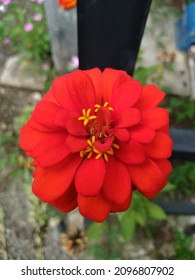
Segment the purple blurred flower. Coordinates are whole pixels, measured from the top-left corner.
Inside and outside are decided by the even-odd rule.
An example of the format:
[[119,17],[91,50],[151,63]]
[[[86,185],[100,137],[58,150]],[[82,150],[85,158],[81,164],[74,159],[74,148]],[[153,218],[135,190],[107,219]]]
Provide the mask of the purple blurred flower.
[[42,4],[44,1],[45,0],[37,0],[37,3]]
[[7,5],[8,5],[13,1],[11,0],[1,0],[2,4],[6,6]]
[[79,66],[79,59],[77,55],[73,55],[71,58],[70,62],[70,66],[74,68],[78,68]]
[[38,13],[34,15],[33,18],[34,21],[41,21],[42,19],[42,15]]
[[26,25],[25,23],[24,30],[27,32],[29,32],[33,30],[33,24],[31,23],[27,23]]
[[4,38],[3,43],[5,45],[9,45],[11,41],[10,42],[10,38],[6,37],[8,38]]

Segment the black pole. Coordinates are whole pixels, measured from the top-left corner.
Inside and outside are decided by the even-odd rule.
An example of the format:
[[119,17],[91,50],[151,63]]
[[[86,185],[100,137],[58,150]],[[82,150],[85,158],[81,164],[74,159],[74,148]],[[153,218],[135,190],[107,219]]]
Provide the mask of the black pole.
[[82,0],[78,0],[78,37],[80,69],[89,69],[94,67],[98,67],[102,70],[107,67],[124,70],[131,75],[132,75],[137,57],[138,52],[145,26],[146,21],[150,6],[152,0]]

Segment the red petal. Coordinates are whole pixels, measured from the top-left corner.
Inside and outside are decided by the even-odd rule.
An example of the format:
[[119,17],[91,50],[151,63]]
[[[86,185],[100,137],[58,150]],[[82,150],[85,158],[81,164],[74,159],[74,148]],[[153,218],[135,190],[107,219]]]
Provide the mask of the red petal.
[[70,135],[69,135],[66,140],[66,145],[70,151],[74,153],[75,152],[81,151],[82,150],[88,146],[87,142],[85,138],[81,138]]
[[120,141],[125,142],[129,140],[129,133],[127,129],[121,128],[115,128],[113,129],[112,130],[112,134]]
[[143,110],[148,108],[152,108],[156,106],[164,99],[165,95],[161,90],[154,85],[151,84],[143,87],[142,93],[139,100],[136,105],[136,108]]
[[66,192],[61,196],[57,199],[50,202],[48,203],[55,207],[59,209],[62,212],[67,213],[73,210],[77,207],[77,193],[74,186],[70,186]]
[[145,126],[139,125],[138,125],[134,127],[130,130],[130,136],[132,140],[142,143],[151,143],[154,139],[155,135],[155,131],[151,128]]
[[70,75],[69,73],[68,75],[66,75],[59,77],[55,79],[52,85],[52,89],[53,95],[56,100],[63,108],[70,109],[70,108],[74,111],[78,110],[77,109],[77,108],[73,102],[72,101],[69,95],[69,91],[67,87],[67,76]]
[[119,205],[115,204],[111,204],[111,208],[110,212],[122,212],[127,210],[130,206],[132,198],[132,191],[130,195],[128,198],[123,204]]
[[114,113],[115,113],[119,114],[125,110],[130,108],[136,103],[140,96],[142,89],[142,85],[137,81],[132,79],[131,81],[124,83],[117,88],[115,86],[115,90],[113,91],[113,95],[112,100],[110,105],[114,108]]
[[141,115],[139,110],[132,108],[130,109],[128,109],[121,113],[116,122],[115,127],[118,128],[126,128],[136,124],[141,120]]
[[103,187],[104,194],[106,199],[112,203],[117,204],[122,204],[126,202],[132,191],[129,172],[128,171],[127,167],[121,162],[114,157],[110,157],[107,163],[106,164],[106,175],[104,180]]
[[132,80],[132,78],[124,71],[115,70],[115,69],[106,68],[103,72],[102,80],[103,84],[103,93],[104,101],[110,102],[112,97],[114,87],[118,87],[125,82],[128,81]]
[[58,105],[57,105],[48,101],[40,101],[36,106],[32,114],[32,118],[37,122],[49,128],[53,129],[55,128],[53,124],[54,123],[54,119],[56,115],[61,109]]
[[35,158],[40,165],[42,167],[46,167],[54,165],[62,160],[67,157],[70,153],[70,152],[66,146],[65,142],[67,137],[65,134],[55,133],[57,134],[52,134],[53,137],[51,137],[40,142],[34,149],[32,153],[32,157]]
[[34,175],[35,176],[32,188],[33,191],[42,201],[47,202],[51,202],[62,196],[68,189],[70,185],[74,178],[77,169],[81,161],[82,160],[80,156],[71,156],[58,164],[54,166],[46,168],[42,168],[38,166]]
[[21,128],[20,135],[19,143],[21,148],[27,151],[31,152],[35,147],[38,144],[42,141],[50,137],[51,134],[39,131],[31,127],[27,124]]
[[143,190],[142,194],[149,199],[151,199],[155,198],[156,195],[167,185],[168,181],[167,177],[166,179],[165,177],[162,181],[162,182],[155,191],[148,192],[144,192]]
[[51,87],[47,93],[47,94],[44,95],[42,99],[42,101],[47,101],[57,104],[55,105],[59,105],[59,104],[55,98],[53,94],[53,88]]
[[80,121],[76,119],[71,119],[66,122],[66,128],[68,132],[72,135],[77,136],[86,136],[87,134],[86,128],[84,127],[83,122]]
[[165,159],[161,159],[163,160],[153,160],[158,167],[159,167],[161,171],[164,175],[165,176],[169,176],[172,170],[172,166],[169,160]]
[[78,207],[81,214],[82,215],[87,218],[96,222],[103,222],[107,217],[110,211],[110,204],[105,200],[103,196],[100,195],[95,197],[84,197],[80,195],[78,195]]
[[112,137],[107,137],[104,139],[104,143],[103,143],[99,140],[98,139],[95,143],[95,148],[100,151],[102,152],[106,152],[107,151],[111,148],[113,141]]
[[86,109],[93,108],[96,100],[95,99],[95,89],[93,84],[91,80],[87,74],[84,71],[78,70],[75,71],[67,75],[66,76],[66,80],[68,91],[69,94],[72,101],[75,105],[78,110],[78,112],[82,112],[82,109]]
[[135,141],[131,140],[127,143],[119,143],[119,150],[115,150],[115,153],[117,157],[125,163],[130,164],[139,164],[145,161],[146,158],[144,150],[143,145]]
[[103,90],[102,81],[102,73],[99,68],[95,68],[93,69],[87,70],[84,72],[88,75],[92,82],[94,86],[95,90],[96,98],[96,102],[97,104],[101,104],[102,102],[102,94]]
[[145,162],[139,165],[131,165],[127,168],[129,169],[132,180],[133,183],[140,192],[148,193],[151,192],[159,192],[161,188],[161,185],[164,180],[164,175],[159,168],[152,160],[148,159]]
[[144,110],[142,113],[142,123],[145,125],[154,129],[158,129],[165,126],[169,124],[169,116],[168,111],[162,108],[150,108],[152,109]]
[[145,145],[145,151],[148,156],[152,158],[159,159],[168,158],[171,156],[173,143],[169,135],[163,133],[157,132],[153,142],[149,144]]
[[99,159],[92,158],[88,159],[85,159],[84,161],[79,168],[76,174],[75,178],[75,182],[76,188],[79,194],[83,196],[97,196],[100,191],[101,190],[106,171],[105,163],[103,159],[101,158]]

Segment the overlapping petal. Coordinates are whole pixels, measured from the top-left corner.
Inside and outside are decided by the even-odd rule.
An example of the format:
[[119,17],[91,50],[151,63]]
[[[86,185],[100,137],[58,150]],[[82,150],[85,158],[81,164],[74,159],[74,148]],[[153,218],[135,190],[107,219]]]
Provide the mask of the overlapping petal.
[[130,196],[132,191],[131,184],[130,176],[127,167],[121,162],[116,159],[117,158],[111,157],[106,166],[106,175],[103,184],[103,189],[105,197],[107,200],[114,204],[120,205],[125,203],[128,199]]
[[40,166],[37,166],[35,172],[34,177],[34,181],[32,187],[33,192],[43,201],[46,202],[51,202],[61,197],[69,188],[70,187],[73,180],[76,172],[81,162],[81,158],[78,156],[74,155],[69,157],[54,167],[41,168]]
[[100,193],[98,196],[92,197],[84,197],[80,195],[78,195],[78,208],[81,214],[85,217],[96,222],[103,222],[107,217],[110,211],[110,204]]
[[102,186],[106,172],[106,168],[105,163],[103,159],[96,160],[95,158],[90,158],[92,159],[86,159],[79,168],[75,176],[75,184],[77,191],[80,195],[88,197],[91,196],[97,196],[100,191],[102,188]]

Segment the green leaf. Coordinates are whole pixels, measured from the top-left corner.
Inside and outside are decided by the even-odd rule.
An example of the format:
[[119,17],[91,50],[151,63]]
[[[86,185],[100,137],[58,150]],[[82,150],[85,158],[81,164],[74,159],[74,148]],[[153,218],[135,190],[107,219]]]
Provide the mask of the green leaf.
[[127,211],[120,220],[120,217],[119,219],[119,223],[122,235],[125,241],[128,242],[132,239],[135,232],[136,224],[135,218],[135,214],[134,211]]
[[176,186],[175,184],[168,182],[166,186],[160,191],[163,192],[167,192],[173,190],[175,190]]
[[148,213],[148,216],[153,219],[158,220],[163,220],[167,219],[167,216],[163,209],[161,207],[150,201],[148,201],[145,206],[146,206],[146,209]]
[[135,219],[137,223],[141,226],[145,226],[147,221],[147,215],[145,209],[146,208],[140,208],[139,210],[135,212]]
[[95,239],[100,237],[104,234],[103,233],[107,227],[107,223],[106,222],[102,223],[97,223],[93,222],[88,228],[86,232],[88,237],[91,239]]

